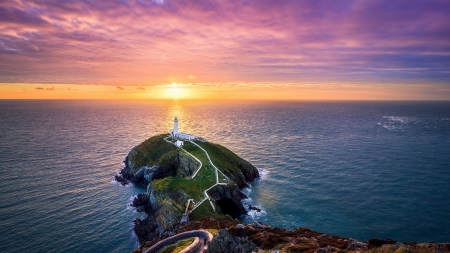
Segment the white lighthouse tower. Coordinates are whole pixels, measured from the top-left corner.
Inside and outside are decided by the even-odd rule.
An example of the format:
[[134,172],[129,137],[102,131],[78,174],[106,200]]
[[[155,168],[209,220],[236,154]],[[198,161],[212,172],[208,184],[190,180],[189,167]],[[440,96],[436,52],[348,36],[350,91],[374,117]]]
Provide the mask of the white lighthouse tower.
[[179,132],[178,129],[178,120],[177,116],[175,116],[174,121],[174,125],[173,134],[175,135]]
[[170,130],[170,135],[174,138],[178,140],[182,140],[189,141],[193,140],[197,137],[196,136],[191,134],[180,132],[179,131],[178,124],[178,120],[177,116],[175,116],[174,121],[174,128]]

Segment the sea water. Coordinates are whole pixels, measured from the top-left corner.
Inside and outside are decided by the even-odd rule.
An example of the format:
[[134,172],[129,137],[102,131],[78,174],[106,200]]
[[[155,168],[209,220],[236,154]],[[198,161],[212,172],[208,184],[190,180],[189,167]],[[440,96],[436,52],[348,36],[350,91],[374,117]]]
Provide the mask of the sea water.
[[262,208],[262,212],[252,211],[242,219],[246,222],[259,221],[284,228],[307,227],[320,232],[366,240],[370,238],[391,238],[402,241],[436,242],[450,242],[450,102],[293,102],[133,101],[5,101],[0,101],[0,216],[1,252],[130,252],[139,245],[132,231],[133,219],[146,216],[129,207],[133,196],[145,190],[130,186],[123,187],[112,179],[121,167],[122,160],[133,146],[156,134],[167,132],[173,126],[173,116],[178,116],[180,130],[198,135],[210,141],[224,145],[259,168],[262,177],[245,190],[249,197],[244,203]]

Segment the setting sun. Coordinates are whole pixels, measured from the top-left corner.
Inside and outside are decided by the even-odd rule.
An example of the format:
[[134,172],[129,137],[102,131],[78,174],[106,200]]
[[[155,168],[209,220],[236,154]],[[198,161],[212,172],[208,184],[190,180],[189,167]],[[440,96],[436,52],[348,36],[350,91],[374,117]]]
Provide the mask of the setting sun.
[[184,99],[189,98],[190,93],[188,89],[179,84],[169,84],[165,90],[164,92],[164,96],[167,98],[172,99]]

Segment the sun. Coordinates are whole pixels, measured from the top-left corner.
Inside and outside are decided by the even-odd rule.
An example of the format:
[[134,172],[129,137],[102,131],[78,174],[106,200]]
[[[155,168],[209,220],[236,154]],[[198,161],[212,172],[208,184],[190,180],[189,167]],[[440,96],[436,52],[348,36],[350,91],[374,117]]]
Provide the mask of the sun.
[[179,84],[173,83],[171,85],[170,83],[164,91],[164,97],[171,99],[181,99],[188,98],[190,94],[189,90],[185,87]]

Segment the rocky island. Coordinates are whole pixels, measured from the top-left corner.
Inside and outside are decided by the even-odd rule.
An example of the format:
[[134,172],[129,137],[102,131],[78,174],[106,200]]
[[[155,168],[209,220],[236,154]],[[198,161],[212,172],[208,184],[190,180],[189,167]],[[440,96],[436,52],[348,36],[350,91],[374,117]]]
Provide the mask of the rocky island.
[[[207,252],[211,253],[256,252],[313,252],[320,253],[341,252],[393,252],[397,253],[416,252],[450,252],[450,244],[424,243],[401,243],[391,239],[372,239],[366,242],[361,242],[354,239],[329,235],[302,228],[287,230],[256,222],[252,224],[243,224],[237,219],[242,215],[247,214],[241,200],[247,197],[240,191],[260,176],[258,170],[251,164],[221,145],[208,142],[200,138],[182,141],[171,133],[158,135],[150,138],[132,149],[124,160],[124,166],[115,177],[116,181],[125,184],[131,183],[145,187],[147,191],[135,197],[131,205],[138,211],[147,213],[146,219],[135,219],[134,230],[141,246],[133,252]],[[248,209],[259,210],[250,205]]]

